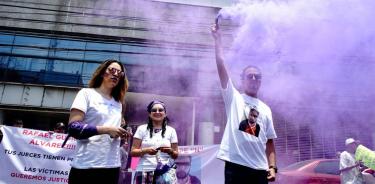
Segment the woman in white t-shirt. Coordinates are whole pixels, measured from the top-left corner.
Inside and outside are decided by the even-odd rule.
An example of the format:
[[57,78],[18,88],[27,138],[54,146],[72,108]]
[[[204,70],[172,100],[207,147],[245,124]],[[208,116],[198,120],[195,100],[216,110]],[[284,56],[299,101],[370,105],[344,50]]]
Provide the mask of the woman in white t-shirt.
[[[133,138],[133,143],[131,151],[131,156],[141,157],[136,170],[135,179],[134,177],[135,184],[152,183],[154,179],[153,172],[157,167],[158,161],[164,164],[173,165],[174,161],[178,156],[178,142],[177,135],[175,129],[167,125],[168,119],[166,112],[166,107],[164,103],[160,101],[155,100],[155,101],[150,102],[147,108],[149,115],[147,124],[142,125],[138,127],[136,132]],[[176,183],[177,180],[174,173],[172,171],[172,182],[167,183]]]
[[71,107],[68,129],[68,135],[77,139],[77,144],[75,156],[71,164],[71,169],[69,175],[69,184],[82,183],[110,183],[117,184],[118,180],[121,163],[120,158],[120,139],[130,135],[125,129],[121,128],[122,116],[125,94],[128,88],[128,82],[124,66],[118,60],[107,60],[98,67],[94,73],[89,83],[89,88],[84,88],[79,91],[75,98]]

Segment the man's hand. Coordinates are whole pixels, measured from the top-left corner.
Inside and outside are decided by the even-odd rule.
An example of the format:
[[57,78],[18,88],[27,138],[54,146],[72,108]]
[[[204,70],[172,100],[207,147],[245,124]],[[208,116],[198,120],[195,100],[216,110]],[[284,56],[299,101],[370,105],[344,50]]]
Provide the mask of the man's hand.
[[221,41],[221,33],[217,25],[218,24],[214,24],[211,29],[211,31],[212,35],[216,42],[217,41]]
[[268,176],[267,177],[268,181],[272,182],[275,181],[276,177],[275,169],[274,168],[270,168],[268,171]]
[[229,76],[227,72],[226,68],[224,64],[224,60],[222,48],[221,33],[219,29],[218,28],[217,24],[214,24],[211,29],[211,32],[213,37],[215,41],[215,53],[217,68],[220,80],[221,86],[224,90],[226,88],[229,80]]

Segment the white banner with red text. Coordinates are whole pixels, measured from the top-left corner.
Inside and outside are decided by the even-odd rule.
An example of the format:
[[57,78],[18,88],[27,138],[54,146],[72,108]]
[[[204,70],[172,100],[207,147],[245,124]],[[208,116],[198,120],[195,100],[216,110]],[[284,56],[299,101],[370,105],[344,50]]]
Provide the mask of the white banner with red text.
[[64,148],[60,148],[67,135],[58,133],[6,126],[2,126],[3,138],[0,147],[0,183],[8,184],[12,183],[23,184],[33,183],[37,184],[42,183],[49,183],[53,184],[62,183],[68,183],[68,178],[70,167],[70,163],[73,159],[72,155],[76,146],[76,141],[72,138],[70,138]]
[[[194,146],[179,146],[179,159],[176,160],[177,168],[177,172],[176,172],[179,184],[189,183],[182,180],[180,174],[183,166],[179,166],[180,160],[187,156],[191,158],[191,165],[189,173],[190,177],[191,175],[190,182],[192,184],[224,184],[224,162],[216,158],[216,155],[219,149],[219,145],[198,145]],[[193,182],[195,176],[196,181],[200,180],[200,182]]]
[[[76,139],[70,138],[64,148],[60,148],[67,135],[45,131],[5,126],[0,128],[3,133],[3,138],[0,144],[0,184],[7,184],[11,183],[24,184],[33,183],[37,184],[41,183],[46,184],[68,183],[68,178],[70,167],[70,163],[73,159],[74,150],[76,146]],[[178,184],[192,183],[190,184],[212,184],[210,183],[220,184],[224,183],[224,162],[215,157],[220,145],[196,145],[194,146],[179,146],[179,157],[176,161],[177,167]],[[138,159],[132,158],[132,168],[135,169]]]

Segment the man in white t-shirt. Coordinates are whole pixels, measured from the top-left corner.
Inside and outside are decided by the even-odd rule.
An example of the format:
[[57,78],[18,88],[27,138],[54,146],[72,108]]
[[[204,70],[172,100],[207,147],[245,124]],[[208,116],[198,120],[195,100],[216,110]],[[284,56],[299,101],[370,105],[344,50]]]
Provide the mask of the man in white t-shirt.
[[277,172],[275,148],[273,140],[277,137],[274,129],[271,110],[264,102],[257,98],[257,94],[261,83],[261,76],[260,69],[254,66],[249,66],[244,69],[241,75],[242,83],[244,94],[240,94],[233,84],[227,72],[222,55],[221,40],[220,33],[216,24],[212,29],[212,33],[215,40],[216,62],[222,89],[223,96],[226,109],[227,118],[227,122],[219,151],[217,155],[218,158],[225,161],[225,184],[247,183],[262,184],[275,180],[275,173]]
[[359,144],[360,143],[352,138],[349,138],[345,140],[346,151],[343,151],[340,155],[340,172],[341,184],[363,184],[364,182],[363,177],[360,170],[360,162],[355,160],[355,152]]

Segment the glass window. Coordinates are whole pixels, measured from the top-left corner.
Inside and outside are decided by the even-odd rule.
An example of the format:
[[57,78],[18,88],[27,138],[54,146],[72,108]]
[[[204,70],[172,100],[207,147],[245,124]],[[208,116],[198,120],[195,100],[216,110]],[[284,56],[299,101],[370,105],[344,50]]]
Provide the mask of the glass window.
[[96,69],[100,64],[98,63],[89,63],[85,62],[83,65],[82,76],[82,80],[84,85],[87,86],[88,83]]
[[163,65],[168,66],[168,60],[169,58],[165,56],[160,56],[149,54],[121,54],[120,61],[126,64],[132,64],[149,65],[149,66],[156,65]]
[[45,70],[46,66],[46,60],[44,59],[35,58],[17,57],[11,57],[9,63],[8,67],[12,69],[21,70],[34,71],[38,71]]
[[140,53],[160,53],[160,51],[158,52],[152,51],[155,50],[151,47],[140,46],[132,45],[121,45],[121,51],[123,52]]
[[140,55],[132,54],[121,54],[120,57],[120,61],[126,64],[141,64],[143,63],[139,61],[141,60],[139,56]]
[[339,162],[338,160],[336,161],[323,161],[319,162],[319,163],[315,169],[316,174],[317,173],[328,174],[338,175],[340,174],[339,169]]
[[4,45],[0,45],[0,52],[11,53],[12,44],[13,44],[14,37],[13,35],[9,35],[3,34],[4,35],[0,35],[0,43]]
[[0,68],[7,68],[8,66],[8,62],[10,57],[8,56],[0,56]]
[[14,44],[20,46],[15,46],[13,50],[13,53],[18,54],[32,55],[41,56],[47,56],[50,42],[50,39],[34,37],[16,36],[15,37]]
[[51,46],[56,49],[51,49],[50,53],[50,57],[51,56],[67,59],[83,59],[84,57],[84,51],[86,43],[86,42],[77,41],[69,40],[60,40],[56,39],[58,40],[53,40]]
[[114,59],[118,60],[119,58],[120,52],[119,54],[120,49],[120,45],[116,44],[106,44],[102,43],[88,42],[87,44],[85,56],[85,59],[88,60],[103,61],[109,59]]
[[82,62],[67,61],[61,60],[49,60],[47,64],[48,70],[42,74],[44,74],[43,82],[47,84],[60,85],[79,86],[82,84],[81,75],[81,68],[83,64]]
[[134,52],[134,51],[133,47],[135,46],[125,45],[121,45],[121,51],[124,52]]
[[54,61],[50,61],[52,66],[51,70],[55,72],[69,73],[72,74],[81,74],[83,62],[73,61],[55,60]]

